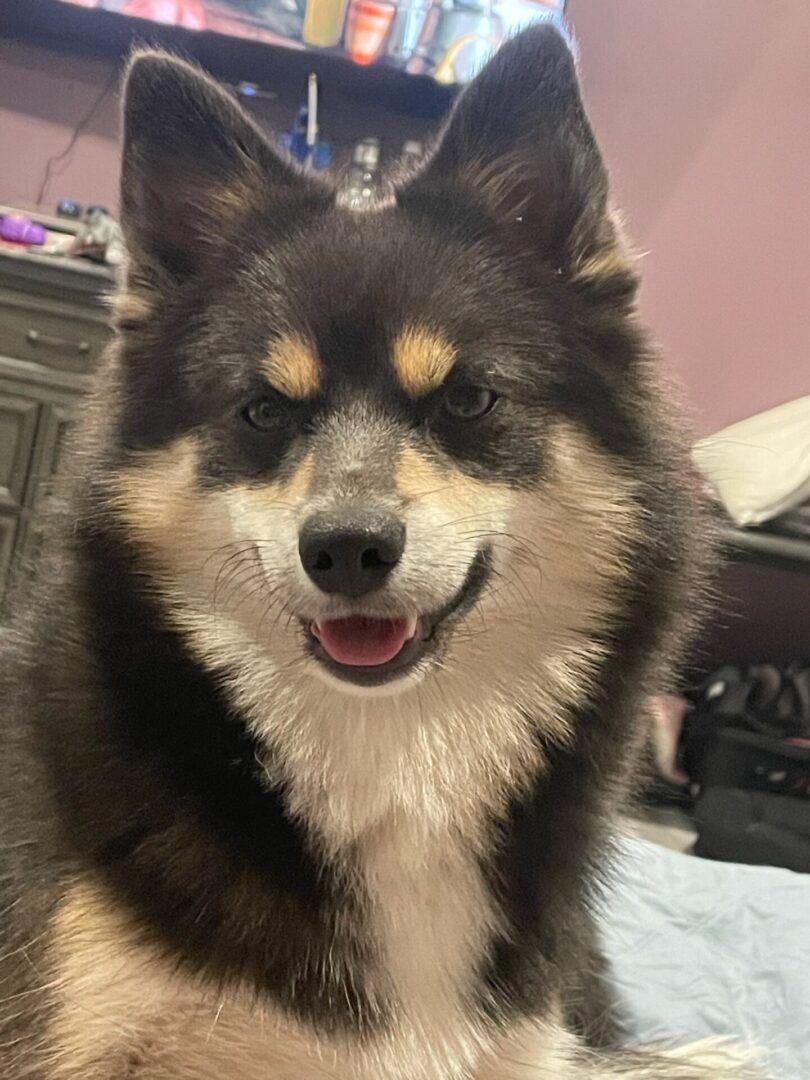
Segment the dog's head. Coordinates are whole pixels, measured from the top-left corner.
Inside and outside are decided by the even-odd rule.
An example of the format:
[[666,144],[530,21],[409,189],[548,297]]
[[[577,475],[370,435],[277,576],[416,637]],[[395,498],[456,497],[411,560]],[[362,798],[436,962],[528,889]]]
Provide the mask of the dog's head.
[[392,185],[390,196],[364,213],[344,208],[333,189],[281,159],[226,93],[192,67],[161,54],[141,53],[131,64],[126,91],[122,213],[131,259],[119,306],[118,407],[114,419],[113,504],[117,518],[147,562],[176,620],[219,665],[223,656],[268,658],[279,680],[326,682],[346,692],[388,695],[446,677],[513,694],[526,679],[567,680],[573,666],[593,663],[605,625],[615,612],[640,528],[635,476],[647,450],[638,338],[630,317],[635,280],[608,210],[606,173],[583,110],[570,51],[556,31],[537,27],[508,43],[462,95],[432,156],[418,174]]

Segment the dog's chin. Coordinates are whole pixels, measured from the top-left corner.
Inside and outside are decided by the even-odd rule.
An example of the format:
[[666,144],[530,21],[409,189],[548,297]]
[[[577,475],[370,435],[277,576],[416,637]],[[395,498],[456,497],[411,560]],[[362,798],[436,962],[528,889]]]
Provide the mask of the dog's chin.
[[331,619],[323,622],[302,620],[301,624],[306,648],[312,658],[315,672],[329,684],[345,692],[367,696],[385,696],[402,693],[421,682],[440,661],[461,621],[480,599],[491,573],[491,551],[487,548],[479,551],[471,563],[463,584],[451,598],[431,612],[413,616],[393,609],[388,617],[355,615],[342,619]]

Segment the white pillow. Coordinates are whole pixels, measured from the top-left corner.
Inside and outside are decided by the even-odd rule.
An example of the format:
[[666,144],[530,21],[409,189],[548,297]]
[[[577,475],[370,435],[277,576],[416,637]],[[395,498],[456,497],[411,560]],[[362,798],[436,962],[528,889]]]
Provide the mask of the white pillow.
[[810,498],[810,395],[789,402],[736,423],[697,443],[692,450],[693,461],[705,477],[733,520],[740,525],[756,525],[776,517]]

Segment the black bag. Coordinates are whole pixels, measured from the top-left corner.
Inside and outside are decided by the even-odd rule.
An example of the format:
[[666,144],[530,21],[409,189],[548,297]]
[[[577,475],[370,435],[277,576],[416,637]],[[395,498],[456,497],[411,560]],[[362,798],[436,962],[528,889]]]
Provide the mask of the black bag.
[[723,667],[705,680],[693,697],[693,707],[685,725],[678,757],[696,800],[693,812],[698,831],[695,853],[711,859],[773,865],[810,872],[810,664],[794,663],[782,668],[771,665],[757,665],[746,668]]
[[749,864],[777,866],[810,874],[810,804],[795,798],[733,788],[710,786],[705,789],[695,804],[694,815],[698,835],[694,848],[694,854],[711,859]]
[[699,792],[710,786],[732,787],[810,799],[810,664],[794,663],[782,668],[772,665],[756,665],[746,668],[723,666],[705,680],[692,699],[693,707],[686,723],[680,749],[680,761],[694,788]]

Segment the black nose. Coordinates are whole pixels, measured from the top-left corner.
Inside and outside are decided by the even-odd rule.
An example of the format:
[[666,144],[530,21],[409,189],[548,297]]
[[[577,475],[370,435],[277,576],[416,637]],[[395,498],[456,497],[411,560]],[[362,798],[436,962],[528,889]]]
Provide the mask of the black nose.
[[380,587],[401,558],[405,544],[405,526],[396,516],[385,512],[376,511],[361,514],[338,512],[315,514],[305,522],[299,537],[299,551],[302,564],[313,582],[324,592],[359,597]]

